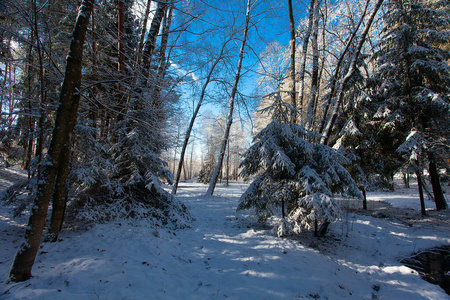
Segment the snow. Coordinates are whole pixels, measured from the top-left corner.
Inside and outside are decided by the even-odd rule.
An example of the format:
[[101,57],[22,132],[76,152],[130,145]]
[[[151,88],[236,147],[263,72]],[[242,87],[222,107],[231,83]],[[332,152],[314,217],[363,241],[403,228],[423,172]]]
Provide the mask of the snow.
[[[32,272],[33,276],[30,280],[20,283],[7,283],[9,268],[17,248],[21,242],[27,215],[12,220],[12,207],[0,206],[0,293],[2,299],[208,299],[212,298],[247,299],[450,299],[441,288],[425,281],[413,270],[400,264],[399,260],[417,250],[450,243],[449,227],[430,224],[411,227],[395,219],[381,219],[349,212],[343,213],[338,222],[332,224],[330,237],[315,240],[309,233],[298,238],[279,238],[271,233],[270,226],[259,225],[249,211],[235,211],[240,196],[249,185],[234,183],[227,187],[217,186],[214,197],[204,198],[207,185],[192,182],[180,184],[177,197],[188,205],[195,219],[191,228],[173,231],[169,228],[156,228],[143,221],[118,221],[98,225],[86,231],[64,229],[60,234],[61,240],[56,243],[44,243],[40,249]],[[369,202],[388,200],[400,208],[411,201],[418,202],[416,189],[412,188],[395,193],[368,193]]]

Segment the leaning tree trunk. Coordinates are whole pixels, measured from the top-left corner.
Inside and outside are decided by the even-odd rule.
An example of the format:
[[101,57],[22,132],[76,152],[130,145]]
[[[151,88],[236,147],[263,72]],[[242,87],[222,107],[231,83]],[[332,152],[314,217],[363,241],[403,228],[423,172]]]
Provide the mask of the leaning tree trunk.
[[[181,152],[177,170],[175,177],[174,185],[172,190],[172,194],[176,194],[178,186],[183,165],[184,161],[185,154],[189,141],[192,130],[195,120],[202,105],[203,100],[206,93],[206,89],[211,80],[212,75],[215,68],[218,64],[223,58],[223,54],[228,41],[223,44],[220,54],[214,62],[206,78],[206,80],[202,88],[201,94],[195,110],[192,116],[187,130],[186,131],[185,137],[183,145]],[[192,162],[192,157],[191,160]]]
[[69,145],[73,142],[71,140],[65,145],[60,157],[60,162],[58,167],[53,196],[52,199],[52,212],[49,230],[48,231],[48,240],[52,242],[56,242],[63,223],[66,205],[66,184],[69,171],[71,152]]
[[78,92],[81,83],[83,46],[91,12],[92,12],[94,4],[94,0],[83,0],[81,4],[72,37],[69,53],[67,60],[64,80],[60,96],[60,101],[56,116],[55,125],[50,145],[42,172],[42,178],[38,184],[36,195],[32,207],[30,218],[25,233],[25,240],[19,248],[16,254],[10,273],[10,279],[13,281],[23,281],[31,278],[31,271],[40,243],[47,213],[49,202],[52,196],[54,186],[65,145],[69,142],[69,136],[73,131],[76,119],[80,95]]
[[383,2],[383,0],[377,0],[373,10],[367,22],[358,44],[356,48],[348,71],[344,77],[339,87],[336,103],[334,105],[332,113],[326,126],[323,133],[323,137],[321,139],[321,144],[327,144],[332,129],[336,121],[338,114],[339,108],[343,100],[344,95],[344,91],[347,84],[353,76],[356,70],[356,66],[358,59],[360,53],[363,46],[368,33],[371,27],[373,21],[377,13]]
[[164,80],[166,69],[167,60],[170,58],[166,57],[166,52],[168,41],[170,28],[172,20],[173,10],[173,5],[170,5],[169,11],[167,15],[164,19],[162,33],[160,51],[160,60],[158,66],[157,72],[152,93],[153,93],[152,99],[153,105],[156,109],[161,109],[162,107],[161,95],[161,91]]
[[342,52],[336,65],[334,71],[333,75],[331,79],[330,87],[330,91],[327,98],[319,131],[321,134],[325,128],[328,112],[330,106],[336,90],[338,81],[339,74],[343,63],[347,53],[352,45],[353,45],[353,41],[364,19],[368,9],[369,4],[371,0],[367,0],[363,13],[349,40],[348,40],[343,52]]
[[159,1],[157,8],[152,21],[150,29],[145,42],[142,55],[141,70],[141,88],[145,88],[150,72],[151,63],[156,45],[156,40],[161,26],[162,20],[166,12],[167,5],[166,1]]
[[224,136],[219,154],[218,161],[214,172],[208,189],[205,196],[212,196],[220,173],[225,152],[228,141],[230,130],[232,124],[235,99],[235,96],[237,92],[237,88],[240,78],[240,74],[243,60],[247,37],[250,21],[250,12],[251,0],[248,0],[247,4],[246,19],[245,27],[239,55],[238,64],[234,82],[230,97],[229,104],[229,108],[227,124]]
[[[324,135],[320,142],[326,145],[332,128],[337,117],[339,107],[344,95],[344,89],[356,70],[356,66],[357,60],[370,28],[373,21],[383,1],[384,0],[377,0],[373,11],[368,20],[358,44],[354,55],[351,62],[350,67],[347,73],[343,79],[340,85],[336,103],[329,121],[324,131]],[[319,234],[324,235],[327,230],[329,225],[329,221],[325,221],[322,225]]]

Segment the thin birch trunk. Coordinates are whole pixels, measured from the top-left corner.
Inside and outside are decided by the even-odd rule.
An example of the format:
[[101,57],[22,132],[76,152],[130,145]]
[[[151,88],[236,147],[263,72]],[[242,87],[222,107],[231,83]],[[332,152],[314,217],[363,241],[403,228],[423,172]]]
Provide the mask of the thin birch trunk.
[[248,0],[247,4],[246,19],[245,27],[242,41],[240,51],[237,69],[235,78],[229,101],[229,108],[227,124],[224,136],[219,154],[217,165],[208,188],[206,195],[210,197],[213,195],[219,174],[222,168],[222,164],[224,157],[225,152],[233,119],[233,115],[235,100],[235,96],[237,91],[237,87],[240,79],[240,76],[246,43],[250,21],[250,16],[251,0]]
[[301,108],[301,122],[299,123],[303,124],[304,118],[303,110],[304,104],[304,93],[305,83],[306,63],[308,46],[311,33],[313,24],[313,19],[315,3],[315,0],[311,0],[310,5],[309,12],[309,16],[308,27],[303,40],[302,55],[302,62],[299,73],[299,81],[301,85],[300,92],[299,100],[299,104]]
[[310,129],[312,128],[314,119],[314,108],[317,96],[318,90],[319,61],[318,41],[319,19],[319,13],[320,1],[317,1],[314,7],[313,19],[312,40],[311,40],[313,56],[312,67],[311,82],[311,86],[309,99],[307,107],[307,112],[305,120],[305,128]]
[[[172,190],[172,194],[176,194],[178,186],[184,159],[185,154],[189,141],[193,126],[199,111],[202,105],[206,92],[207,87],[209,84],[214,70],[218,64],[223,58],[223,55],[227,41],[222,46],[221,52],[211,67],[204,83],[202,89],[198,103],[192,116],[187,130],[186,131],[185,137],[176,174],[175,177],[174,185]],[[191,153],[191,167],[192,165],[192,151]]]

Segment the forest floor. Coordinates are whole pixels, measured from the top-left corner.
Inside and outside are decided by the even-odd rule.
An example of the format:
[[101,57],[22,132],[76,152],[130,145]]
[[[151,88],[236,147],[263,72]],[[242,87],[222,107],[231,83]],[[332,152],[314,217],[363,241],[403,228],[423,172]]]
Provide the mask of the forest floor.
[[[395,192],[368,193],[369,208],[366,212],[361,209],[362,203],[357,201],[339,200],[342,210],[341,218],[331,225],[329,234],[322,238],[315,238],[308,232],[294,238],[278,238],[271,233],[271,225],[260,225],[250,211],[236,211],[237,201],[248,185],[233,183],[227,187],[218,185],[214,198],[205,198],[206,185],[195,183],[181,183],[178,196],[190,209],[195,220],[189,229],[154,228],[144,221],[117,221],[97,225],[87,230],[62,230],[59,242],[42,244],[32,271],[33,278],[23,283],[7,283],[9,268],[18,246],[22,240],[27,218],[26,214],[13,219],[13,207],[0,205],[0,298],[7,299],[242,299],[450,299],[441,287],[423,281],[417,272],[401,264],[400,260],[424,249],[450,244],[450,211],[436,212],[432,201],[426,201],[427,217],[420,217],[417,192],[414,187],[407,189],[399,187]],[[0,191],[24,176],[17,168],[0,170]],[[274,217],[269,223],[278,221]]]

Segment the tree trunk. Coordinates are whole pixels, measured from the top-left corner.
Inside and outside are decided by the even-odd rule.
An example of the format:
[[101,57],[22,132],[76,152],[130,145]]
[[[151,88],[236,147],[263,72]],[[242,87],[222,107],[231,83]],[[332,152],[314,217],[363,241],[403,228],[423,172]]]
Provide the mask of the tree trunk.
[[417,169],[415,172],[417,180],[419,193],[420,202],[421,210],[421,215],[424,216],[426,215],[426,210],[424,200],[423,190],[422,177],[419,171]]
[[358,44],[356,48],[351,62],[350,67],[347,73],[344,77],[339,87],[336,103],[335,103],[329,120],[325,128],[323,133],[323,137],[321,140],[321,144],[328,144],[328,140],[335,122],[337,118],[339,108],[343,100],[344,92],[346,86],[356,70],[356,66],[358,58],[364,43],[373,21],[380,7],[384,0],[377,0],[373,10],[367,22]]
[[447,204],[444,196],[442,190],[440,183],[439,176],[434,156],[431,152],[428,155],[430,161],[429,162],[429,169],[430,179],[432,186],[436,208],[438,210],[448,209],[447,208]]
[[327,98],[321,123],[319,131],[321,134],[324,131],[326,123],[329,108],[331,105],[332,100],[336,91],[338,80],[339,75],[343,63],[348,51],[353,44],[353,41],[364,19],[368,9],[368,6],[371,0],[367,0],[363,13],[357,25],[348,41],[344,50],[341,54],[335,68],[334,73],[331,79],[330,87],[330,91]]
[[[174,185],[172,190],[172,194],[176,194],[178,186],[184,159],[185,154],[189,141],[192,130],[195,120],[202,105],[202,103],[206,93],[206,89],[211,80],[212,75],[215,68],[218,64],[223,58],[223,54],[226,45],[228,41],[222,45],[221,52],[211,67],[205,81],[204,85],[203,85],[200,97],[194,112],[191,118],[188,128],[186,132],[184,141],[177,170],[175,177]],[[192,151],[191,153],[191,166],[192,164]]]
[[160,117],[156,120],[160,121],[164,120],[164,117],[159,115],[161,110],[163,106],[161,98],[161,91],[166,71],[166,63],[168,59],[166,56],[166,52],[168,41],[170,28],[172,19],[173,9],[173,5],[171,5],[168,14],[164,19],[163,25],[163,29],[161,41],[160,54],[160,59],[154,84],[152,100],[153,102],[153,106],[157,111],[157,115]]
[[156,11],[154,15],[148,35],[146,40],[144,46],[142,57],[141,72],[140,77],[141,75],[141,87],[143,88],[147,85],[147,81],[150,73],[150,68],[154,50],[156,46],[156,40],[161,26],[162,20],[164,16],[166,11],[167,5],[166,1],[159,1]]
[[314,7],[313,19],[312,42],[313,59],[312,64],[311,84],[310,95],[307,107],[307,112],[305,120],[305,128],[310,129],[313,127],[314,117],[314,109],[318,91],[319,60],[318,43],[318,35],[319,25],[318,27],[319,19],[319,11],[320,1],[318,1]]
[[72,144],[71,137],[68,143],[64,147],[63,151],[61,153],[59,167],[57,171],[57,176],[56,178],[54,191],[52,199],[52,213],[51,218],[50,227],[48,231],[48,240],[52,242],[56,242],[63,223],[66,205],[66,185],[67,179],[69,172],[71,153],[70,147],[67,146]]
[[225,149],[227,144],[232,123],[233,119],[233,114],[235,101],[235,97],[237,90],[238,84],[240,79],[240,75],[242,66],[242,62],[244,57],[244,53],[250,21],[250,14],[251,0],[248,0],[247,4],[246,19],[245,27],[242,41],[240,51],[237,69],[233,86],[230,97],[229,103],[229,107],[227,124],[219,155],[217,164],[209,186],[205,196],[211,196],[213,195],[219,174],[222,168],[222,164],[225,152]]
[[[292,106],[297,110],[296,95],[296,84],[295,61],[296,41],[295,28],[295,24],[292,5],[292,0],[288,0],[289,13],[290,25],[290,35],[291,33],[290,40],[290,77],[292,90],[290,95],[291,101]],[[297,119],[297,114],[294,110],[292,120],[295,123]]]
[[309,39],[311,34],[313,23],[313,19],[315,3],[315,0],[311,0],[310,5],[309,12],[309,16],[308,27],[303,40],[302,57],[302,62],[299,74],[299,81],[301,85],[300,94],[299,104],[301,108],[301,124],[303,124],[304,117],[303,110],[304,102],[303,104],[305,83],[304,81],[306,69],[307,49],[308,49]]
[[367,202],[366,191],[364,186],[361,186],[360,189],[362,193],[363,197],[363,210],[367,210]]
[[42,179],[38,183],[37,190],[28,224],[25,233],[25,240],[19,248],[14,259],[10,272],[10,279],[13,281],[23,281],[31,278],[31,271],[40,243],[44,226],[49,203],[52,196],[54,186],[60,164],[61,156],[62,152],[69,141],[69,136],[73,131],[76,119],[80,95],[78,92],[81,83],[83,46],[86,32],[90,17],[94,4],[94,0],[83,0],[81,5],[72,36],[69,53],[67,59],[65,75],[60,97],[60,101],[56,116],[55,125],[49,149],[46,158],[47,161],[44,166],[42,172]]
[[116,106],[117,114],[116,121],[119,122],[123,120],[123,116],[125,111],[125,97],[122,82],[124,78],[125,74],[125,4],[125,0],[118,0],[118,25],[117,29],[118,37],[118,64],[117,68],[119,75],[119,80],[117,84],[117,95]]

